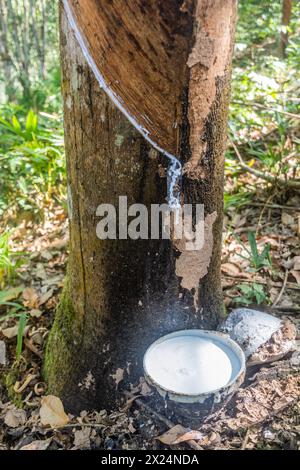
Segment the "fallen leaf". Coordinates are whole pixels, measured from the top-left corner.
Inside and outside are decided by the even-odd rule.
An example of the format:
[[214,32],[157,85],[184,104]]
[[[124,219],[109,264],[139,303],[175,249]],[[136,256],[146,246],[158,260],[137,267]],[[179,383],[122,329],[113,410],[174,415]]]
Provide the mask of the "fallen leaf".
[[290,214],[286,212],[282,212],[281,220],[283,224],[288,226],[294,224],[294,217],[290,215]]
[[47,274],[45,270],[44,265],[42,263],[38,263],[36,268],[35,273],[38,278],[43,280],[47,278]]
[[51,395],[43,397],[41,402],[40,415],[41,421],[43,425],[50,425],[52,429],[64,426],[70,421],[64,410],[63,405],[61,401],[58,397]]
[[50,245],[49,244],[50,248],[54,248],[59,250],[66,247],[68,243],[68,237],[67,237],[63,239],[57,239],[53,240],[51,244]]
[[33,309],[30,311],[30,315],[35,318],[40,318],[42,315],[42,311],[38,309]]
[[17,298],[23,290],[23,287],[19,287],[15,288],[11,288],[5,291],[1,291],[0,298],[1,302],[8,302]]
[[136,431],[135,427],[134,427],[132,422],[133,420],[134,419],[130,418],[130,422],[128,426],[128,429],[131,434],[134,434]]
[[141,385],[141,395],[146,396],[150,395],[152,392],[151,388],[149,386],[145,380]]
[[50,289],[49,291],[44,294],[40,297],[40,305],[42,305],[48,301],[53,295],[53,289]]
[[15,325],[15,326],[4,329],[2,329],[2,333],[6,338],[11,339],[17,336],[18,332],[18,325]]
[[49,251],[45,250],[41,252],[41,257],[47,261],[49,261],[53,258],[53,254]]
[[297,256],[293,258],[293,269],[296,271],[300,271],[300,256]]
[[38,308],[40,304],[39,300],[39,296],[37,292],[34,288],[30,287],[24,289],[23,293],[24,305],[29,308]]
[[4,421],[7,426],[13,428],[17,428],[26,424],[27,416],[25,410],[14,408],[9,410],[8,411],[5,416]]
[[191,440],[195,440],[197,441],[203,438],[205,436],[199,431],[195,430],[191,430],[183,434],[176,439],[173,443],[173,444],[177,444]]
[[111,376],[114,380],[116,384],[116,387],[118,387],[118,384],[123,380],[124,376],[124,370],[120,368],[119,367],[116,371],[116,373],[111,375]]
[[173,445],[176,440],[181,436],[190,431],[184,427],[183,426],[178,424],[163,434],[155,438],[158,440],[163,443],[167,445]]
[[239,276],[241,272],[239,267],[235,264],[231,263],[227,262],[229,263],[223,263],[221,266],[221,271],[231,276],[235,277]]
[[300,286],[300,272],[296,271],[292,271],[290,272],[296,280],[297,284],[299,284]]
[[42,282],[43,286],[49,286],[56,285],[60,287],[63,283],[63,276],[61,275],[57,275],[57,276],[48,278]]
[[285,321],[279,330],[273,333],[269,340],[258,348],[248,359],[248,365],[252,365],[251,366],[275,361],[283,357],[287,354],[294,349],[294,341],[297,335],[297,331],[295,325],[289,321]]
[[31,443],[20,448],[19,450],[26,451],[40,451],[47,450],[52,440],[52,438],[45,440],[38,440],[34,441]]
[[86,427],[80,430],[76,430],[74,434],[74,446],[79,449],[84,449],[82,448],[89,449],[90,449],[90,440],[91,428],[88,428]]

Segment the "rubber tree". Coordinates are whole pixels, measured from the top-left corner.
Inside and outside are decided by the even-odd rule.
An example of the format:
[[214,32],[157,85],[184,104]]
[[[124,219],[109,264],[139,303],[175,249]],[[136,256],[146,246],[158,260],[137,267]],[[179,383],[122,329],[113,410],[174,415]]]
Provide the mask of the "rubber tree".
[[[119,0],[83,0],[78,2],[66,1],[60,5],[60,34],[66,153],[67,162],[70,233],[70,252],[67,277],[47,347],[44,369],[49,391],[60,396],[70,411],[98,407],[113,408],[124,389],[142,376],[142,357],[149,344],[160,336],[178,329],[215,327],[223,311],[220,269],[224,178],[224,162],[232,53],[236,12],[236,0],[163,0],[131,0],[121,5]],[[168,158],[169,153],[177,156],[182,166],[181,203],[205,204],[205,245],[199,250],[187,252],[171,240],[133,239],[100,240],[96,235],[97,208],[101,203],[119,204],[119,196],[127,195],[129,204],[142,203],[148,207],[166,202]],[[85,19],[82,31],[85,36],[83,44],[75,34],[68,8],[78,9],[78,20]],[[117,103],[108,86],[118,88],[120,94],[128,92],[125,98]],[[96,70],[118,77],[103,84]],[[147,125],[145,109],[150,116],[148,133],[143,131]],[[84,44],[89,44],[91,54],[88,58]],[[140,118],[141,126],[135,124]]]

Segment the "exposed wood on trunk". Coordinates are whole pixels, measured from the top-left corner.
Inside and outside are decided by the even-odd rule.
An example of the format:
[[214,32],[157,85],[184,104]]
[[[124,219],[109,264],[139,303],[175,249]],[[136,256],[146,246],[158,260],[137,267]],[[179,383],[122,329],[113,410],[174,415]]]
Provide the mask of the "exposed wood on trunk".
[[[182,0],[127,0],[125,7],[122,0],[107,1],[89,0],[82,1],[64,0],[66,11],[70,8],[86,49],[86,54],[93,63],[100,82],[109,89],[111,96],[137,127],[159,147],[173,155],[177,155],[179,148],[179,131],[182,113],[181,104],[183,88],[186,81],[186,64],[192,36],[191,12],[181,9]],[[193,2],[190,2],[189,10],[193,8]]]

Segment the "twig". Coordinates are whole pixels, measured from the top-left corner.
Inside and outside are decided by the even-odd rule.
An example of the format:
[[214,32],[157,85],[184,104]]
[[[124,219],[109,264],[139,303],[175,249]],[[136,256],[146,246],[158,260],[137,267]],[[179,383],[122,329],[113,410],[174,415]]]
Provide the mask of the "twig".
[[[222,277],[226,278],[224,279],[235,280],[236,282],[249,283],[253,283],[265,285],[269,285],[272,287],[280,287],[280,284],[275,282],[270,283],[262,279],[252,279],[241,277],[228,275],[223,272],[222,273]],[[290,290],[300,290],[300,286],[290,282],[287,282],[287,289]]]
[[275,108],[267,106],[263,104],[255,102],[248,102],[232,101],[233,104],[236,104],[250,107],[254,107],[263,109],[285,115],[294,119],[296,119],[300,120],[300,115],[288,112],[283,110],[279,110]]
[[276,189],[268,198],[266,202],[262,208],[260,212],[259,218],[258,220],[256,229],[255,234],[256,238],[258,235],[258,233],[260,228],[263,215],[267,207],[267,204],[269,204],[275,196],[277,192]]
[[108,427],[102,424],[96,423],[70,423],[68,424],[58,428],[59,429],[67,428],[78,427],[82,427],[99,428],[106,428]]
[[286,269],[284,279],[281,290],[280,291],[277,297],[274,301],[272,305],[273,309],[279,303],[282,297],[286,287],[289,273],[289,271],[290,270]]
[[273,309],[278,310],[284,312],[292,313],[296,313],[300,312],[300,307],[276,307]]
[[249,440],[250,434],[250,429],[247,429],[245,437],[242,444],[241,450],[245,450]]
[[43,353],[36,348],[32,343],[30,340],[24,339],[24,343],[27,348],[41,359],[43,358]]
[[266,174],[247,165],[244,161],[236,145],[231,139],[232,138],[228,137],[231,144],[239,160],[240,164],[241,167],[251,174],[255,176],[273,184],[277,184],[278,186],[291,188],[294,189],[300,189],[300,181],[296,180],[286,180],[272,175]]
[[24,384],[20,384],[20,383],[18,380],[15,384],[13,388],[15,393],[18,394],[22,393],[27,387],[30,383],[31,381],[37,377],[37,375],[31,374],[29,374],[23,383]]
[[[159,413],[151,408],[149,405],[145,404],[142,400],[136,398],[135,402],[139,407],[143,408],[162,422],[170,429],[171,429],[176,426],[175,425],[174,423],[167,418],[163,416]],[[189,440],[185,442],[193,449],[196,450],[203,450],[203,448],[194,440]]]
[[151,408],[148,404],[144,403],[141,399],[138,399],[134,401],[139,407],[143,408],[154,416],[159,420],[165,424],[169,429],[173,428],[175,425],[172,421],[167,418]]
[[[258,226],[243,226],[245,227],[240,227],[236,229],[234,229],[234,234],[238,234],[250,231],[255,231],[257,227]],[[269,223],[262,224],[260,225],[261,229],[273,225],[273,222],[267,222]]]
[[254,202],[246,202],[242,205],[245,206],[262,207],[266,206],[267,208],[274,209],[290,210],[300,212],[299,207],[294,206],[290,206],[275,204],[269,204]]

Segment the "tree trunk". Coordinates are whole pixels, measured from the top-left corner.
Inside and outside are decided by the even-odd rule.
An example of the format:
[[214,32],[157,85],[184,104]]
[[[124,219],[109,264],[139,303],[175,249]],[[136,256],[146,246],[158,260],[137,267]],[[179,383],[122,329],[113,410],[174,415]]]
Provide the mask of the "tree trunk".
[[[195,25],[192,46],[188,59],[186,86],[182,89],[183,115],[180,127],[180,158],[184,169],[182,193],[182,202],[205,204],[205,246],[199,251],[187,252],[170,240],[100,240],[96,234],[97,217],[96,210],[101,203],[110,203],[117,207],[120,195],[128,195],[128,204],[143,203],[150,209],[150,205],[165,203],[167,191],[167,179],[163,170],[168,164],[167,158],[153,149],[101,89],[84,57],[71,29],[63,9],[60,10],[61,28],[62,87],[64,103],[70,230],[70,254],[68,272],[62,297],[48,342],[44,369],[50,392],[61,396],[70,411],[98,407],[113,408],[124,387],[138,380],[142,373],[143,354],[150,343],[162,335],[180,329],[205,327],[214,328],[223,312],[220,271],[223,199],[223,171],[232,48],[236,4],[234,0],[206,0],[197,2],[190,22]],[[172,0],[173,7],[185,9],[189,1],[181,2]]]
[[289,26],[291,18],[292,10],[292,0],[282,0],[282,19],[281,24],[284,29],[281,33],[280,38],[279,52],[281,57],[285,57],[286,53],[286,49],[288,42],[288,33],[286,29]]

